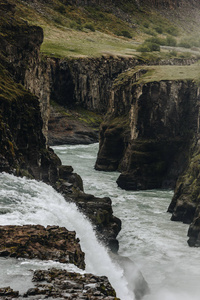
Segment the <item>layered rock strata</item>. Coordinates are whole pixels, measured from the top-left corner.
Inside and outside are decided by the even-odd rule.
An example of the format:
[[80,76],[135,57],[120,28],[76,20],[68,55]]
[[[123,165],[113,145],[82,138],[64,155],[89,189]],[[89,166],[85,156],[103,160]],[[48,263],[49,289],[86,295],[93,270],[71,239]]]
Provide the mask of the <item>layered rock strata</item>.
[[31,259],[36,258],[43,260],[53,260],[58,261],[62,263],[71,263],[82,269],[85,269],[84,253],[81,250],[79,243],[79,239],[75,238],[75,232],[69,231],[65,227],[51,226],[47,226],[46,228],[40,225],[29,225],[19,226],[12,225],[8,226],[0,226],[0,257],[31,258]]

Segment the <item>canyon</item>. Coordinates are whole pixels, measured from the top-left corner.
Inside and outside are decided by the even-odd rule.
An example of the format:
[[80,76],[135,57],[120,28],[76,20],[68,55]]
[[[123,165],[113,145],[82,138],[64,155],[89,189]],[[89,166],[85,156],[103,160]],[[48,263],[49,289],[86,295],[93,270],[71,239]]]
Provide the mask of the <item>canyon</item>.
[[[172,215],[171,219],[189,224],[189,246],[200,246],[200,238],[199,131],[199,65],[196,58],[176,58],[145,61],[142,57],[135,57],[128,55],[112,55],[108,53],[98,57],[63,58],[42,55],[40,49],[43,39],[43,30],[38,26],[29,26],[27,22],[16,16],[15,5],[6,0],[0,3],[1,30],[4,34],[0,36],[0,72],[1,76],[0,113],[0,171],[43,181],[51,185],[70,202],[75,202],[78,207],[90,220],[95,227],[99,239],[115,253],[118,249],[117,236],[121,228],[121,221],[113,215],[111,198],[99,198],[85,193],[81,177],[73,171],[72,166],[64,166],[49,145],[69,143],[91,143],[98,140],[98,124],[102,121],[99,133],[99,151],[95,167],[99,171],[117,171],[121,173],[117,181],[120,188],[130,190],[139,190],[167,188],[176,190],[168,210]],[[183,6],[183,1],[148,1],[148,5],[172,9]],[[75,109],[82,108],[87,114],[93,113],[95,127],[87,123]],[[97,1],[76,1],[76,5],[101,4]],[[136,5],[147,5],[146,1],[136,1]],[[53,128],[60,122],[58,131],[53,132]],[[163,79],[159,72],[164,70]],[[190,3],[195,8],[196,1]],[[115,292],[110,287],[113,298]],[[101,119],[94,119],[100,115]],[[69,116],[70,110],[74,113]],[[56,137],[61,133],[61,138]],[[178,74],[174,78],[178,68]]]

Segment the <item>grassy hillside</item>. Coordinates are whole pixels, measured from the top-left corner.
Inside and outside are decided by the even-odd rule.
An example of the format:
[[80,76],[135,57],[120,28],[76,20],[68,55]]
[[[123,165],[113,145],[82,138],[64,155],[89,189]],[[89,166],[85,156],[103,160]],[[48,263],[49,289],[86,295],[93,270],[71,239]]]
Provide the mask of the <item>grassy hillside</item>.
[[[198,21],[178,15],[173,11],[165,13],[148,6],[138,6],[134,0],[130,1],[116,1],[115,5],[108,4],[101,6],[80,6],[72,5],[73,1],[61,1],[57,0],[35,1],[9,0],[16,5],[16,12],[18,16],[33,25],[38,25],[42,27],[44,31],[44,42],[41,49],[43,53],[52,56],[62,57],[99,56],[103,54],[139,56],[141,52],[154,52],[152,37],[157,39],[156,43],[165,47],[159,48],[159,51],[155,51],[157,56],[163,57],[178,56],[199,55],[200,36],[193,33],[199,25]],[[171,49],[166,46],[178,46],[184,46],[185,52],[181,48]],[[143,49],[137,47],[145,41]],[[187,21],[192,26],[186,26]],[[190,32],[190,38],[188,38],[188,32]],[[193,51],[190,50],[193,46]]]
[[123,85],[127,83],[133,78],[134,74],[140,71],[142,71],[140,76],[138,78],[134,84],[142,84],[156,81],[156,82],[168,80],[192,80],[198,84],[200,83],[200,63],[196,63],[186,66],[168,65],[144,66],[141,70],[141,66],[137,66],[136,68],[132,69],[129,70],[122,73],[116,78],[114,82],[114,86],[117,87]]

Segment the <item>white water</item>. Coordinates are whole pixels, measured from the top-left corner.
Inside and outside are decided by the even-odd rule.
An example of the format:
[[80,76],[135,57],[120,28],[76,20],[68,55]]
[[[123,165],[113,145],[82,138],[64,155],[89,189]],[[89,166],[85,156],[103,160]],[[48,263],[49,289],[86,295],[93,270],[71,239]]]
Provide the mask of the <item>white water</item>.
[[[86,271],[98,275],[106,275],[115,289],[118,295],[121,299],[128,300],[134,298],[133,294],[128,290],[126,281],[123,277],[123,271],[112,262],[105,248],[98,243],[92,227],[88,220],[79,212],[74,204],[66,202],[62,195],[58,194],[52,187],[40,182],[33,180],[28,180],[24,178],[18,178],[8,174],[0,174],[0,225],[21,225],[28,224],[55,225],[64,226],[69,230],[75,230],[81,241],[81,248],[85,253]],[[37,269],[44,266],[49,267],[50,263],[46,262],[32,262],[23,260],[15,261],[14,259],[10,260],[0,259],[1,269],[0,287],[8,285],[19,287],[21,292],[30,284],[30,268]],[[11,275],[14,281],[12,285],[9,282]],[[20,281],[25,285],[20,288]],[[55,263],[61,267],[64,265]]]
[[[113,203],[114,214],[122,220],[122,230],[119,235],[120,248],[119,253],[124,256],[128,257],[134,261],[142,272],[149,285],[151,290],[151,294],[145,296],[144,300],[200,300],[200,286],[199,282],[200,274],[200,249],[187,247],[187,235],[188,225],[170,221],[170,214],[166,213],[169,204],[173,195],[172,191],[154,191],[128,192],[117,188],[115,181],[119,174],[117,173],[101,172],[95,171],[93,167],[95,162],[98,144],[84,146],[58,146],[53,148],[61,159],[63,164],[72,165],[77,173],[81,175],[84,181],[85,191],[100,196],[110,196]],[[125,295],[124,299],[128,299]]]

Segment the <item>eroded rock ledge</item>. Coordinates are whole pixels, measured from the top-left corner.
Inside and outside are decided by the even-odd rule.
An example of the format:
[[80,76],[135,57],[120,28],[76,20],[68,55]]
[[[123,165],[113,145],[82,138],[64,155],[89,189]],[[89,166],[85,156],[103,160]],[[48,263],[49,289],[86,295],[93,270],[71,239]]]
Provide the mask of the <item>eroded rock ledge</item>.
[[109,300],[117,300],[115,291],[114,290],[105,276],[95,276],[91,274],[81,274],[69,272],[65,270],[60,270],[53,268],[47,271],[38,270],[34,272],[33,279],[35,287],[28,289],[28,291],[21,296],[18,291],[13,291],[10,287],[0,288],[0,295],[1,299],[66,299],[86,299],[94,299],[98,300],[102,299]]
[[46,228],[40,225],[25,225],[23,226],[12,225],[8,226],[0,226],[0,257],[32,258],[30,259],[37,258],[43,260],[53,260],[58,261],[62,263],[71,263],[82,269],[85,269],[85,263],[84,258],[85,256],[80,247],[79,243],[79,239],[75,238],[75,232],[69,231],[65,227],[51,226],[47,226]]
[[[3,257],[22,258],[48,260],[53,260],[68,264],[68,263],[76,265],[79,269],[85,269],[85,263],[84,258],[85,256],[80,247],[79,240],[75,236],[75,232],[69,231],[64,227],[52,226],[47,226],[46,228],[40,225],[26,225],[22,226],[10,225],[8,226],[0,226],[0,256]],[[0,299],[12,299],[22,298],[41,299],[51,298],[62,299],[94,299],[107,299],[112,300],[116,299],[116,293],[105,276],[96,276],[92,274],[70,272],[60,269],[52,269],[48,270],[38,270],[34,272],[32,280],[34,284],[34,287],[30,287],[22,296],[18,291],[14,291],[9,287],[0,287]]]

